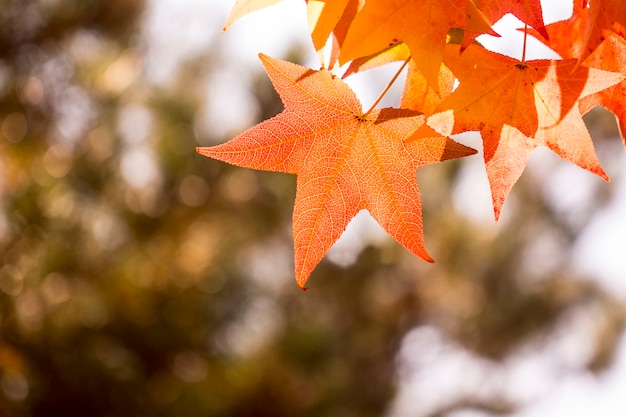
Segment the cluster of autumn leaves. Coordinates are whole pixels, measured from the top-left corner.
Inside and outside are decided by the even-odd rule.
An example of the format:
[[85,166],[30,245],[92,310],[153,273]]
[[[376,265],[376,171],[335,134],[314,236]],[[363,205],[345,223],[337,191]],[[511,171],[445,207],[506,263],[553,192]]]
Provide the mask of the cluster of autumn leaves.
[[[596,105],[603,105],[617,116],[622,135],[626,134],[626,3],[622,0],[574,0],[572,16],[567,20],[544,25],[540,0],[306,0],[306,7],[313,46],[327,60],[320,71],[261,55],[262,62],[286,109],[280,114],[253,127],[225,144],[197,150],[204,155],[243,167],[297,174],[297,190],[293,218],[296,280],[303,288],[310,274],[359,210],[366,208],[390,235],[417,256],[432,261],[424,245],[420,198],[415,173],[419,166],[469,155],[477,152],[446,137],[452,134],[478,130],[483,140],[483,152],[497,220],[507,195],[523,171],[534,147],[546,146],[560,156],[608,181],[581,116]],[[397,60],[409,65],[400,107],[364,110],[354,93],[335,73],[345,67],[343,77]],[[474,40],[481,34],[497,35],[491,25],[509,12],[524,23],[526,36],[532,35],[559,54],[562,59],[526,61],[524,56],[515,59],[487,50]],[[281,0],[237,0],[224,29],[242,16]],[[564,8],[572,3],[562,0]]]

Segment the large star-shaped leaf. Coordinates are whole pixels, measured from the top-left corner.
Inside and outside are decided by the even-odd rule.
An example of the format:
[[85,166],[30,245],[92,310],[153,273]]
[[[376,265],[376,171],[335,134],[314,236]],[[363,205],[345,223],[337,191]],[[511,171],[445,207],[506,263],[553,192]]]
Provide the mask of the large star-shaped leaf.
[[293,234],[295,250],[295,273],[298,284],[303,287],[313,269],[343,232],[351,219],[362,209],[367,209],[388,233],[411,252],[428,261],[432,260],[424,245],[420,197],[416,179],[416,171],[419,166],[471,154],[475,151],[440,135],[424,124],[424,115],[410,110],[388,109],[375,110],[365,116],[358,98],[345,83],[324,69],[316,71],[298,65],[261,55],[262,62],[285,106],[282,113],[253,127],[227,143],[213,147],[197,149],[200,154],[244,167],[297,174],[297,188],[293,219]]

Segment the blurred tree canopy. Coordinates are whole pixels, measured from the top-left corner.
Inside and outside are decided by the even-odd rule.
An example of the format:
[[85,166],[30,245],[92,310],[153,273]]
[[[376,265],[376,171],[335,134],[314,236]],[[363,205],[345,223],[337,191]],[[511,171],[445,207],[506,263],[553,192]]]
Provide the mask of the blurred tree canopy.
[[[146,78],[146,38],[141,36],[147,6],[143,0],[0,0],[0,416],[380,416],[390,412],[398,387],[398,351],[407,332],[419,326],[432,326],[480,357],[498,362],[530,339],[544,337],[572,310],[592,307],[597,324],[586,369],[599,370],[609,366],[624,323],[624,305],[568,267],[567,251],[592,213],[584,213],[578,222],[567,222],[546,201],[528,174],[516,188],[509,219],[493,233],[457,214],[450,196],[463,171],[463,162],[453,161],[417,173],[422,187],[427,242],[438,263],[430,266],[407,254],[391,240],[368,245],[347,265],[325,261],[315,271],[306,294],[293,282],[290,223],[295,177],[245,170],[204,159],[193,152],[197,143],[216,143],[227,138],[197,127],[207,100],[203,93],[220,64],[217,47],[191,57],[167,83],[157,85]],[[486,400],[452,397],[427,414],[443,416],[467,407],[504,414],[516,408],[513,400],[499,397]],[[260,120],[280,111],[280,102],[263,74],[249,75]],[[551,266],[538,269],[528,257],[546,244],[555,256]],[[611,200],[605,188],[597,188],[597,205]]]

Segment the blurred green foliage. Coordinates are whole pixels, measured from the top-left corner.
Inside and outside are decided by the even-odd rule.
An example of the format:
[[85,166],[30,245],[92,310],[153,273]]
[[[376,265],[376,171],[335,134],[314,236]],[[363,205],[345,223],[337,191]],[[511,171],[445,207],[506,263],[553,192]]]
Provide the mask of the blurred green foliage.
[[[423,324],[435,326],[479,355],[499,361],[526,339],[542,334],[570,309],[585,304],[597,304],[600,317],[591,369],[600,369],[610,364],[612,350],[623,325],[623,307],[591,283],[558,266],[529,281],[524,252],[535,238],[548,235],[564,251],[577,233],[550,209],[532,184],[519,184],[509,220],[498,234],[489,233],[457,214],[450,197],[462,163],[457,161],[427,168],[419,176],[423,193],[428,246],[439,262],[430,266],[408,255],[392,241],[365,247],[355,262],[343,267],[324,260],[311,277],[309,293],[300,292],[292,276],[290,217],[296,178],[235,168],[195,155],[195,146],[227,139],[198,132],[199,107],[204,106],[203,87],[220,63],[213,49],[191,59],[166,86],[153,84],[145,76],[145,41],[140,35],[145,4],[142,0],[2,0],[0,8],[0,416],[383,416],[397,389],[396,354],[406,332]],[[279,112],[281,105],[263,74],[250,74],[261,119]],[[447,411],[463,406],[450,401]]]

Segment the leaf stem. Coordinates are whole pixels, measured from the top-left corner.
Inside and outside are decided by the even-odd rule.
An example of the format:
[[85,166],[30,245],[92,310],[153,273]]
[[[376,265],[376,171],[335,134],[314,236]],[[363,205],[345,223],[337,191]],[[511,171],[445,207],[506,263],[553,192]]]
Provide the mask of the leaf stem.
[[374,102],[366,112],[361,117],[366,117],[379,103],[399,76],[400,74],[409,62],[412,56],[409,56],[395,74],[387,85]]

